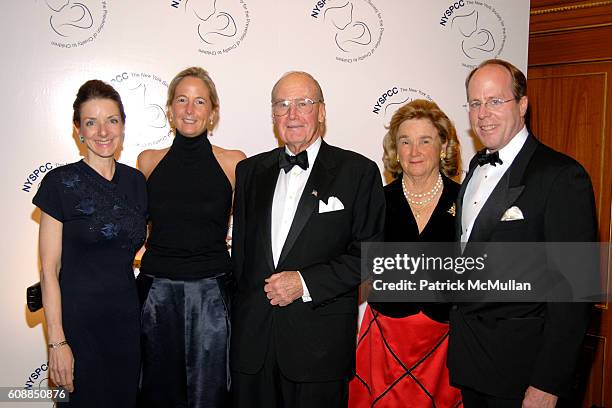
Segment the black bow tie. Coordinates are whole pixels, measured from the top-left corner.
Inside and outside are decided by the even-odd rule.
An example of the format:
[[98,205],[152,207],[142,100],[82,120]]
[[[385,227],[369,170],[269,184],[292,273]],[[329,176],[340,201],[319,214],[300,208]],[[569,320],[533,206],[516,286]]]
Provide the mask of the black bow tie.
[[476,158],[477,161],[479,166],[482,166],[486,164],[491,164],[489,165],[495,166],[498,164],[503,164],[502,160],[499,157],[499,153],[500,152],[496,151],[492,153],[486,153],[486,150],[481,150],[481,151],[477,153]]
[[285,152],[281,152],[279,156],[279,168],[284,170],[287,174],[296,164],[304,170],[306,170],[309,166],[307,153],[305,150],[294,156],[290,155]]

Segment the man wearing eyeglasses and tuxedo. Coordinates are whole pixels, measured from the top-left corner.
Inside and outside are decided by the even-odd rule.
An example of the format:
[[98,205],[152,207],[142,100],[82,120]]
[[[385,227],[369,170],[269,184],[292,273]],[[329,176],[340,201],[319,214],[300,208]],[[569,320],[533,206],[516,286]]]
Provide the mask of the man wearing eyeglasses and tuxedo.
[[[587,242],[598,240],[593,190],[588,174],[576,161],[541,144],[524,125],[528,103],[526,78],[520,70],[504,60],[487,60],[471,72],[466,80],[469,114],[472,129],[485,148],[473,158],[459,194],[457,209],[457,237],[468,252],[472,242]],[[452,383],[461,388],[465,408],[482,407],[551,408],[572,389],[574,372],[589,319],[590,303],[459,303],[451,307],[448,363]],[[516,267],[520,268],[520,260],[515,258]]]
[[354,374],[358,287],[360,283],[360,242],[382,240],[385,207],[380,172],[374,162],[356,153],[328,145],[322,138],[325,115],[325,104],[320,86],[312,76],[303,72],[290,72],[281,77],[272,90],[272,115],[275,131],[285,146],[246,159],[238,165],[234,209],[232,253],[237,288],[233,302],[231,354],[232,384],[232,403],[234,407],[290,408],[295,407],[347,407],[348,382]]

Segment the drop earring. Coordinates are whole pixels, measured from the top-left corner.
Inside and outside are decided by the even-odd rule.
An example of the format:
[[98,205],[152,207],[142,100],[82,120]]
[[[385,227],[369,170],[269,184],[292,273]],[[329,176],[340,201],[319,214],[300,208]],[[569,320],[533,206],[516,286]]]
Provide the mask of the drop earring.
[[210,120],[209,122],[208,137],[212,137],[213,135],[213,124],[214,124],[213,120]]
[[443,160],[446,158],[446,152],[442,151],[440,153],[440,159]]
[[81,143],[84,143],[84,137],[81,135],[79,135],[79,139]]

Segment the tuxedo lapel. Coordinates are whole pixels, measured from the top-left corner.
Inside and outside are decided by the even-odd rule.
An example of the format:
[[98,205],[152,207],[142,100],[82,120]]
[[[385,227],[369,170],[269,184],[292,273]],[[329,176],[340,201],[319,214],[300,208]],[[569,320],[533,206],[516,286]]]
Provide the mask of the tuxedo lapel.
[[475,157],[470,161],[468,173],[462,184],[461,184],[457,199],[456,207],[455,228],[455,234],[456,240],[458,243],[461,239],[462,231],[462,214],[463,200],[467,186],[473,174],[477,163]]
[[518,199],[524,188],[523,181],[523,177],[528,164],[538,144],[537,140],[530,134],[509,168],[503,176],[489,197],[476,219],[470,235],[469,241],[474,242],[485,242],[489,241],[492,233],[506,210]]
[[335,175],[335,162],[331,154],[329,146],[323,140],[320,149],[304,189],[300,198],[294,218],[281,252],[277,266],[280,267],[295,243],[307,222],[314,212],[318,210],[319,199],[327,196],[327,191],[329,186]]
[[262,227],[258,228],[265,252],[266,259],[272,271],[274,267],[271,238],[271,222],[272,204],[277,181],[279,175],[278,160],[278,156],[282,148],[274,150],[263,162],[256,175],[256,213],[259,219],[262,223]]
[[521,150],[518,154],[509,170],[509,177],[510,187],[522,185],[525,172],[528,165],[534,153],[540,142],[530,133]]
[[501,218],[504,212],[518,197],[522,191],[522,186],[511,188],[509,186],[509,169],[502,177],[492,192],[475,220],[470,236],[469,241],[474,242],[485,242],[490,240],[489,238],[495,227]]

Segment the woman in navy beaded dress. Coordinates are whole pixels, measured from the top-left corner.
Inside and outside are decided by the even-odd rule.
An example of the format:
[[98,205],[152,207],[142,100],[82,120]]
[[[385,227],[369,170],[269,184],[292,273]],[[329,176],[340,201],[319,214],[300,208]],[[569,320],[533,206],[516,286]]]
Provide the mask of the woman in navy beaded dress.
[[74,102],[73,124],[87,150],[83,160],[54,169],[45,176],[32,202],[41,210],[39,245],[42,270],[41,280],[49,350],[49,371],[51,381],[69,391],[70,402],[58,405],[69,407],[134,407],[136,403],[140,364],[139,325],[139,305],[132,264],[135,253],[143,244],[146,232],[146,180],[139,171],[115,161],[114,156],[119,150],[124,138],[125,112],[119,95],[110,85],[98,80],[90,80],[81,86]]
[[226,282],[231,277],[231,266],[226,240],[231,209],[236,164],[245,157],[243,152],[212,146],[208,138],[218,118],[219,100],[214,83],[204,68],[190,67],[177,74],[168,87],[167,116],[176,134],[171,147],[160,150],[146,150],[139,155],[138,165],[147,178],[150,221],[150,231],[138,278],[138,285],[143,300],[142,317],[142,341],[143,359],[142,380],[139,405],[147,408],[168,407],[208,408],[225,406],[229,387],[228,357],[229,315]]

